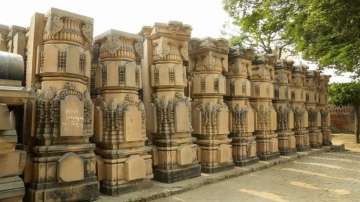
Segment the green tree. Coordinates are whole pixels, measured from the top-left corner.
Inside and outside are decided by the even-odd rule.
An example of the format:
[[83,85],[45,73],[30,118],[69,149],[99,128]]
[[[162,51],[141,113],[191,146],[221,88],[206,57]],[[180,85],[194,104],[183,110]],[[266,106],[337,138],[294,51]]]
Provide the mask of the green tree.
[[360,123],[360,82],[353,82],[349,83],[335,83],[330,85],[328,89],[329,93],[329,102],[335,105],[340,106],[351,105],[354,107],[356,124],[355,122],[355,129],[356,139],[357,143],[360,143],[360,127],[359,129]]
[[320,68],[328,67],[336,69],[343,72],[353,72],[360,76],[360,0],[223,0],[224,8],[232,18],[234,22],[241,30],[253,38],[266,53],[272,53],[276,46],[280,50],[286,47],[294,48],[293,50],[301,53],[304,58],[318,63]]
[[223,0],[224,8],[232,18],[233,25],[239,28],[238,33],[240,34],[231,37],[230,41],[231,45],[244,45],[250,44],[256,48],[261,50],[271,55],[276,50],[280,57],[282,52],[291,42],[288,37],[284,36],[284,27],[286,24],[286,15],[289,9],[288,5],[282,1],[278,0],[266,0],[262,1],[258,0]]

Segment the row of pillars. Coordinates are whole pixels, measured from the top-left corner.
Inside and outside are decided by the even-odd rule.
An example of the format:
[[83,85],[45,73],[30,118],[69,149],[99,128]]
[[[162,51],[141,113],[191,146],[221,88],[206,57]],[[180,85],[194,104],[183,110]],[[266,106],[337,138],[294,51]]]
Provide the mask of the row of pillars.
[[191,27],[178,22],[156,23],[151,27],[144,27],[138,35],[115,30],[110,30],[96,37],[92,38],[93,19],[54,8],[46,14],[35,14],[27,34],[26,87],[34,92],[35,100],[26,104],[30,115],[30,129],[24,141],[27,159],[24,175],[27,201],[70,201],[95,200],[98,195],[98,183],[102,193],[113,195],[151,186],[151,179],[169,183],[200,176],[201,172],[213,173],[257,162],[270,159],[330,143],[329,137],[326,95],[328,78],[315,71],[309,71],[303,66],[294,66],[292,61],[279,60],[271,55],[258,56],[250,49],[230,48],[225,39],[191,39]]

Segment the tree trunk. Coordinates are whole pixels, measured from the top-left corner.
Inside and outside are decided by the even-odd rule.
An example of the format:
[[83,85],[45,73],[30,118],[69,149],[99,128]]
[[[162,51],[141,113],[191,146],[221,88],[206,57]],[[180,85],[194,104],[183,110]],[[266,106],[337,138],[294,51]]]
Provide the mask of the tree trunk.
[[354,112],[355,116],[355,126],[356,142],[359,143],[360,143],[360,127],[359,129],[360,121],[360,106],[356,105],[354,106],[355,114]]

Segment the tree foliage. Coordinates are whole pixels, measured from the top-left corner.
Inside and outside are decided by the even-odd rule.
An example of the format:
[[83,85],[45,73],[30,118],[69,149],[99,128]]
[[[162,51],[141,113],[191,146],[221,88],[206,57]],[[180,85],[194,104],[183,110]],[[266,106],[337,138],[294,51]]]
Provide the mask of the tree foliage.
[[330,85],[328,89],[329,93],[329,102],[335,105],[340,106],[351,105],[360,106],[360,83],[358,82],[353,82],[349,83],[334,83]]
[[360,71],[360,0],[223,0],[224,9],[229,13],[235,24],[244,32],[251,36],[262,49],[268,53],[272,53],[275,47],[282,48],[287,47],[291,44],[295,51],[301,52],[304,58],[309,60],[316,61],[322,67],[330,67],[342,71],[355,72],[359,77]]

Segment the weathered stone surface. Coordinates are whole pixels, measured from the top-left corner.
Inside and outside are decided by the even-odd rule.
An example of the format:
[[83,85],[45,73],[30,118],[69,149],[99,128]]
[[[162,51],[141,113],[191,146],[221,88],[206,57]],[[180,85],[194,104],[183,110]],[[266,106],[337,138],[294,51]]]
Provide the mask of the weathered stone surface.
[[61,123],[60,134],[62,136],[82,136],[83,134],[84,111],[84,103],[80,101],[77,96],[72,95],[70,95],[60,102],[60,125]]

